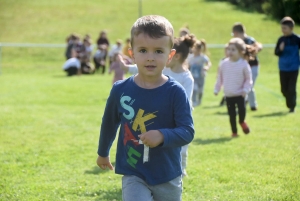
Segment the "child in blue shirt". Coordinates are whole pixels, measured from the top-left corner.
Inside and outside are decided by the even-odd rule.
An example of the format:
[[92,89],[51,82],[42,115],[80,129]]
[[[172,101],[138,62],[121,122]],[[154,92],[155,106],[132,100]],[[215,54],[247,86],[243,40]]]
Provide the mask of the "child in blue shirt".
[[115,173],[124,175],[122,179],[122,196],[124,201],[150,201],[154,200],[175,201],[181,200],[182,189],[180,151],[182,146],[191,142],[194,136],[194,131],[189,100],[182,86],[173,79],[162,74],[164,67],[170,62],[176,51],[172,49],[173,45],[173,28],[169,21],[163,17],[151,15],[139,18],[134,24],[131,30],[131,48],[129,52],[138,68],[138,73],[125,80],[116,82],[113,86],[108,99],[102,121],[99,143],[97,164],[100,168],[104,169],[108,168],[114,170],[109,158],[109,151],[116,136],[117,128],[121,125],[119,133],[116,158]]
[[300,38],[293,33],[294,22],[292,18],[288,17],[284,17],[281,21],[281,27],[283,35],[278,39],[277,44],[275,49],[275,53],[279,58],[279,63],[280,77],[281,91],[286,100],[286,104],[289,109],[289,112],[292,113],[295,111],[296,103],[296,88],[299,69],[300,61],[299,55],[300,43]]

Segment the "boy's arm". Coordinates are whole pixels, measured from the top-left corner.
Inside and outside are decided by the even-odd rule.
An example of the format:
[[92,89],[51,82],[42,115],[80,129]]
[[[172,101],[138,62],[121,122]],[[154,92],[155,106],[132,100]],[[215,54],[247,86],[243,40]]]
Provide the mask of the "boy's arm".
[[244,94],[242,95],[244,95],[248,94],[251,89],[253,81],[252,80],[252,76],[251,69],[248,63],[247,62],[245,68],[244,66],[244,71],[245,81],[243,87]]
[[255,40],[254,46],[256,49],[257,54],[259,52],[263,49],[263,45],[260,43],[256,41]]
[[191,113],[191,107],[189,103],[189,100],[183,88],[180,88],[176,93],[174,99],[174,111],[173,109],[176,127],[172,129],[158,129],[158,130],[163,136],[163,142],[162,146],[165,147],[178,147],[183,146],[189,143],[193,140],[194,136],[194,128],[193,121]]
[[98,149],[98,155],[102,157],[108,157],[109,155],[109,151],[116,136],[117,130],[119,126],[120,122],[120,119],[118,115],[118,104],[116,96],[116,89],[115,85],[114,85],[107,101],[102,121],[100,132],[99,144]]
[[282,44],[282,38],[279,38],[276,45],[274,53],[275,55],[280,56],[282,54],[283,50],[280,49],[280,45]]
[[125,63],[124,59],[120,56],[119,55],[120,63],[122,69],[125,73],[129,72],[131,74],[136,74],[138,73],[138,69],[136,65],[137,64],[129,64],[129,65]]

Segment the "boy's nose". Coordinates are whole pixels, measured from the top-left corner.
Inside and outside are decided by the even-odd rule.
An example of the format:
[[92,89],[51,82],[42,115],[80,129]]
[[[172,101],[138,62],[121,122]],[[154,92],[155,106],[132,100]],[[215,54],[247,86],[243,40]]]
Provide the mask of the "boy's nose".
[[153,54],[149,54],[149,57],[148,55],[147,61],[154,61],[154,55]]

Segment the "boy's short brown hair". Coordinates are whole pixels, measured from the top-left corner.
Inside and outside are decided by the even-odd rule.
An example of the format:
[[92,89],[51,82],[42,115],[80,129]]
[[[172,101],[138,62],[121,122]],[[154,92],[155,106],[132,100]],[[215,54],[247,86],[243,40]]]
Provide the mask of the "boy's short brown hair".
[[291,28],[293,28],[295,24],[293,19],[291,17],[287,16],[283,18],[280,22],[281,25],[285,25]]
[[131,31],[131,45],[133,48],[133,37],[143,33],[147,35],[152,38],[160,38],[164,36],[169,36],[170,38],[170,46],[172,49],[174,41],[173,37],[174,33],[173,27],[169,21],[165,18],[161,16],[155,15],[147,15],[149,16],[144,16],[138,19],[133,25]]
[[232,31],[235,32],[241,33],[245,33],[245,28],[242,23],[238,22],[234,24],[232,28]]

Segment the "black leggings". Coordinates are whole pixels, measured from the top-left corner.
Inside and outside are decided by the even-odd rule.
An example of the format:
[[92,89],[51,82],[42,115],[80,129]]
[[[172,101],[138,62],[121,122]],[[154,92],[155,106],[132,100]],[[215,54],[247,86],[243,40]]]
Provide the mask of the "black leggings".
[[243,123],[245,119],[246,115],[245,100],[243,96],[238,96],[236,97],[226,97],[226,100],[228,112],[230,119],[230,123],[232,131],[232,133],[237,133],[236,116],[236,104],[238,108],[239,122],[239,123]]
[[298,71],[288,72],[280,71],[280,77],[281,91],[284,96],[286,99],[286,104],[288,108],[293,109],[295,108],[296,104],[296,98],[297,94],[296,89],[298,75]]

